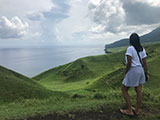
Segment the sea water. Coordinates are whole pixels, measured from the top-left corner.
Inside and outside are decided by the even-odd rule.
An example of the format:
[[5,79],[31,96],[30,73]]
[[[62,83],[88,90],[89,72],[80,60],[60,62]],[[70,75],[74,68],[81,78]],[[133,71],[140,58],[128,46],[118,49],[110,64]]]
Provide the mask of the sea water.
[[73,61],[79,58],[87,56],[92,56],[101,54],[105,54],[104,51],[104,47],[102,46],[52,46],[49,47],[42,47],[16,48],[0,48],[0,65],[8,68],[15,71],[20,73],[29,77],[32,77],[46,70],[65,64]]

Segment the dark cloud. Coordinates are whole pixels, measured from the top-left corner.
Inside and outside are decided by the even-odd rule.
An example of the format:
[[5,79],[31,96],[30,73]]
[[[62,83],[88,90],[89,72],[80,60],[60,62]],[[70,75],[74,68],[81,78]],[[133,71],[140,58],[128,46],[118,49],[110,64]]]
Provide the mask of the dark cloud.
[[95,3],[91,0],[88,6],[88,8],[90,12],[90,16],[93,21],[94,22],[99,25],[101,25],[103,29],[102,31],[105,32],[110,32],[115,33],[119,32],[118,27],[124,22],[125,16],[124,12],[122,8],[121,2],[118,0],[111,0],[105,1],[107,0],[102,0],[97,4],[93,4]]
[[68,17],[69,17],[68,14],[70,9],[70,5],[69,5],[67,0],[53,0],[53,4],[57,5],[55,6],[57,7],[53,7],[50,11],[46,12],[43,13],[44,17],[48,19],[48,20],[52,20],[52,23],[54,21],[58,22]]
[[70,16],[68,16],[68,15],[70,8],[70,4],[69,6],[68,0],[52,0],[52,1],[54,5],[49,11],[43,12],[31,13],[26,15],[27,18],[33,21],[43,21],[45,17],[46,20],[53,22],[51,23],[59,22],[64,19]]
[[90,9],[92,13],[90,14],[93,21],[99,24],[103,24],[107,21],[106,16],[106,14],[104,10],[105,10],[106,6],[105,4],[100,4],[102,5],[97,6],[92,3],[90,3],[88,7],[89,9],[89,11]]
[[154,6],[149,5],[149,4],[136,1],[132,2],[134,1],[126,0],[122,0],[123,4],[123,7],[125,11],[126,15],[126,23],[129,25],[138,25],[149,24],[147,25],[151,24],[160,23],[160,7]]

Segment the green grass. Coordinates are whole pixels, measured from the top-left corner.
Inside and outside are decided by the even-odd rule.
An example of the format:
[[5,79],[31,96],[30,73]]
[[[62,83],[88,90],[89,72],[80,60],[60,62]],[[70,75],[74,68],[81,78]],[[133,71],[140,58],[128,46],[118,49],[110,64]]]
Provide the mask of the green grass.
[[112,52],[119,52],[125,50],[123,49],[127,49],[127,46],[122,46],[124,47],[118,47],[112,48],[108,48],[107,51]]
[[102,77],[107,74],[111,73],[116,70],[122,68],[120,67],[124,67],[123,62],[124,64],[124,51],[121,51],[121,52],[109,54],[110,55],[105,55],[91,56],[83,58],[81,58],[75,61],[60,67],[54,68],[48,71],[44,72],[39,75],[34,77],[33,79],[37,80],[40,84],[45,86],[45,87],[50,89],[54,91],[54,90],[59,91],[71,91],[80,89],[87,88],[97,81]]
[[35,81],[31,79],[20,74],[5,68],[1,66],[0,67],[0,104],[4,104],[15,101],[27,99],[43,99],[48,97],[53,94],[53,91],[50,90],[45,88],[45,87],[39,84]]
[[[99,106],[105,106],[110,108],[108,109],[119,109],[124,102],[123,97],[121,91],[121,83],[123,79],[124,75],[125,65],[124,56],[126,48],[121,48],[120,50],[116,49],[111,54],[107,54],[94,56],[90,56],[78,59],[70,63],[51,69],[40,74],[36,76],[31,79],[7,69],[0,66],[0,82],[3,84],[0,84],[0,119],[26,118],[30,116],[39,115],[43,115],[51,113],[57,113],[62,114],[67,113],[70,111],[85,111],[99,109]],[[160,112],[160,73],[159,75],[160,69],[160,44],[153,44],[151,45],[146,45],[145,47],[148,54],[148,58],[147,60],[150,73],[150,80],[144,85],[143,90],[143,107],[147,107],[152,110],[156,109]],[[146,120],[149,119],[158,119],[156,113],[148,112],[149,116],[141,115],[141,117]],[[129,92],[134,105],[135,105],[136,101],[136,95],[133,88]],[[119,118],[124,120],[128,118],[126,118]]]

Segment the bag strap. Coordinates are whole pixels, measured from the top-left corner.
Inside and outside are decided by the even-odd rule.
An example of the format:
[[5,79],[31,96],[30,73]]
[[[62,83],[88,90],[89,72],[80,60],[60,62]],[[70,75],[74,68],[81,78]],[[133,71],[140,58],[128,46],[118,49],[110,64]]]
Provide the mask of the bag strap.
[[[142,62],[142,59],[141,59],[139,54],[137,50],[136,49],[137,53],[137,54],[139,58],[139,60],[142,66],[144,68],[144,66]],[[145,81],[149,81],[148,80],[147,74],[149,73],[145,72],[145,70],[143,68],[144,72],[145,76]]]
[[140,64],[141,62],[142,68],[144,66],[142,62],[142,59],[141,59],[139,54],[137,50],[135,49],[139,58]]

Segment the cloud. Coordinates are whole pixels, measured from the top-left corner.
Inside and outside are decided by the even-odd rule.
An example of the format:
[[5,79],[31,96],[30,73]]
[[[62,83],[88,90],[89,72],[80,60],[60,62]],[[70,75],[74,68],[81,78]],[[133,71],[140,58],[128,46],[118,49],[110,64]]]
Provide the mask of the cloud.
[[[88,3],[88,8],[90,12],[89,15],[93,22],[94,22],[99,26],[98,29],[99,31],[104,32],[111,32],[116,33],[118,31],[118,27],[121,26],[125,19],[125,13],[123,7],[122,9],[122,4],[120,0],[107,0],[109,1],[103,0],[90,0],[89,5]],[[100,31],[100,27],[101,25],[101,29]]]
[[67,0],[59,1],[61,0],[52,0],[53,7],[52,5],[52,8],[51,6],[49,10],[45,11],[41,11],[30,13],[29,13],[26,15],[28,19],[32,20],[33,21],[40,21],[45,19],[49,21],[50,20],[53,22],[51,23],[58,22],[59,22],[64,19],[68,17],[69,17],[68,14],[70,7],[70,5],[69,5]]
[[[40,33],[40,35],[36,35],[34,36],[41,37],[40,40],[47,42],[45,43],[54,44],[58,42],[56,41],[60,41],[62,35],[60,35],[58,31],[59,31],[56,26],[65,19],[67,19],[69,17],[69,13],[70,7],[69,0],[50,0],[52,5],[53,6],[49,9],[45,11],[40,10],[42,11],[31,12],[27,12],[27,14],[25,16],[29,21],[30,24],[32,24],[34,25],[29,28],[36,33]],[[38,31],[35,31],[36,30]]]
[[52,0],[52,1],[55,6],[53,7],[52,8],[52,9],[46,12],[43,12],[44,17],[47,19],[52,21],[53,22],[60,22],[60,20],[62,20],[68,17],[69,17],[68,14],[70,7],[70,5],[69,5],[67,0],[62,0],[64,1],[60,0]]
[[151,6],[158,6],[159,8],[160,4],[160,0],[134,0],[137,2],[146,3],[150,5]]
[[61,44],[78,44],[78,42],[83,45],[84,41],[88,41],[87,34],[89,29],[91,25],[92,27],[92,22],[87,16],[88,8],[87,3],[88,5],[88,0],[69,0],[68,3],[70,6],[68,13],[65,13],[69,16],[68,17],[62,20],[55,25],[58,32],[56,30],[55,34],[58,39],[58,42]]
[[55,5],[52,2],[52,0],[0,0],[0,16],[4,16],[11,17],[15,16],[24,17],[26,14],[31,13],[36,13],[41,12],[48,11]]
[[[160,23],[160,0],[37,0],[4,0],[0,0],[0,16],[6,16],[0,19],[0,35],[1,44],[20,44],[18,38],[22,38],[25,40],[21,41],[25,46],[28,42],[29,46],[32,43],[36,45],[41,44],[45,45],[58,44],[63,44],[67,45],[74,44],[90,44],[109,43],[127,36],[132,32],[138,32],[140,35],[150,31],[157,27]],[[13,43],[11,39],[6,40],[8,38],[17,38],[17,42]],[[11,17],[13,19],[7,19]],[[1,40],[3,38],[5,40]],[[12,17],[17,16],[19,17]],[[43,43],[40,42],[43,41]]]
[[7,17],[3,16],[2,17],[0,21],[0,38],[4,39],[15,38],[20,38],[24,37],[27,32],[27,30],[29,26],[30,25],[26,22],[23,23],[20,18],[16,17],[18,16],[13,17],[10,21]]
[[38,12],[34,13],[29,13],[25,16],[32,21],[39,21],[44,20],[44,16],[42,12]]
[[123,2],[123,9],[125,10],[126,16],[126,23],[129,25],[142,25],[149,24],[147,25],[153,24],[160,23],[160,6],[151,6],[149,3],[140,1],[139,0],[137,1],[133,1],[135,2],[127,0],[122,0]]
[[143,27],[146,25],[148,25],[148,29],[153,27],[155,24],[159,24],[160,22],[160,1],[156,0],[133,0],[135,1],[127,0],[90,0],[88,5],[89,15],[90,19],[96,24],[90,28],[90,31],[97,34],[110,32],[116,34],[120,32],[129,32],[133,31],[133,27],[135,31],[137,27]]
[[43,39],[47,39],[48,42],[52,42],[51,41],[55,43],[56,42],[60,40],[58,39],[62,38],[57,36],[62,36],[58,34],[57,31],[57,27],[56,27],[58,23],[62,22],[63,20],[69,17],[69,13],[70,7],[68,0],[52,0],[52,1],[55,6],[50,9],[50,11],[44,12],[43,11],[43,15],[45,19],[42,21],[41,22],[41,26],[43,30],[43,31],[42,35]]

